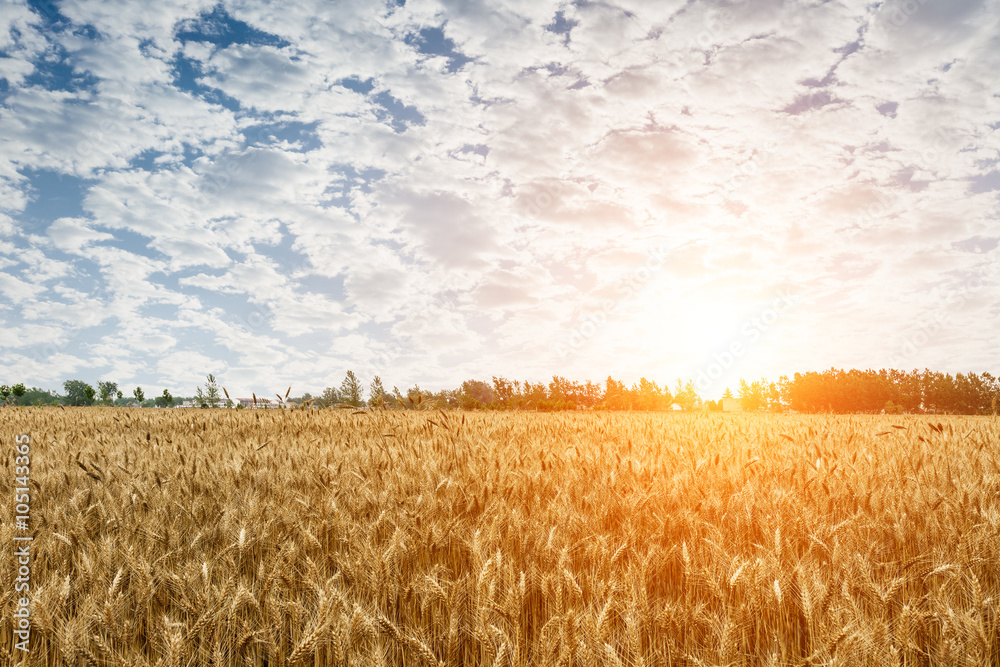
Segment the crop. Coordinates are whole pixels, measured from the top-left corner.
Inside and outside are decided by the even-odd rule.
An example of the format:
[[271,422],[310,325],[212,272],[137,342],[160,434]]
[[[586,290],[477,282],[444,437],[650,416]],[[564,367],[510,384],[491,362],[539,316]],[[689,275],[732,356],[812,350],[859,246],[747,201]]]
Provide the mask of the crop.
[[[1000,421],[987,417],[834,416],[571,412],[554,414],[514,413],[7,408],[0,411],[4,499],[13,494],[13,438],[23,432],[32,437],[32,639],[25,665],[834,665],[986,665],[1000,662]],[[12,647],[14,524],[6,511],[0,531],[0,654],[17,656]]]

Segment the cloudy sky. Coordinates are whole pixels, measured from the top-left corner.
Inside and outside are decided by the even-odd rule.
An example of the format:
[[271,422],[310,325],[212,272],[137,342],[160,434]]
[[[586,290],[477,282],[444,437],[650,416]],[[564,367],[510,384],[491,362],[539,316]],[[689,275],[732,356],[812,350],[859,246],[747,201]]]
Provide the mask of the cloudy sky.
[[1000,4],[997,0],[781,1],[353,0],[322,2],[67,0],[29,3],[0,0],[0,380],[57,389],[72,377],[190,395],[210,371],[234,394],[319,391],[353,369],[365,382],[378,373],[387,386],[441,388],[496,375],[539,381],[557,374],[579,380],[696,378],[707,399],[739,380],[835,367],[997,371],[1000,327]]

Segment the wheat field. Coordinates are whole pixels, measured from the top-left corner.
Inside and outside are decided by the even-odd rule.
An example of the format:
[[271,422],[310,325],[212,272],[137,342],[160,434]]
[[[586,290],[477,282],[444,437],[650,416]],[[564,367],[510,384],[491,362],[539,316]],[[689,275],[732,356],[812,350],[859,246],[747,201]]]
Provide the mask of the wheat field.
[[14,436],[31,435],[31,636],[29,653],[14,650],[14,510],[6,508],[2,522],[0,660],[31,665],[269,665],[987,665],[1000,663],[1000,421],[994,418],[927,416],[836,416],[631,413],[489,413],[15,408],[0,410],[0,439],[4,445],[3,507],[14,493]]

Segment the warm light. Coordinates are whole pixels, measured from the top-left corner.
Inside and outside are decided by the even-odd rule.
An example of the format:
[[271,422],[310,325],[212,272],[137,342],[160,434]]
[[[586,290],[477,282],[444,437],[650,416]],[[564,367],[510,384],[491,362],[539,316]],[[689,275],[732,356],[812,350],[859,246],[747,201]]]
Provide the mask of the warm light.
[[635,312],[630,313],[630,319],[637,338],[637,345],[672,365],[681,362],[699,363],[703,360],[711,359],[713,353],[726,348],[739,334],[739,312],[728,300],[716,298],[712,295],[686,295],[660,294],[640,295]]

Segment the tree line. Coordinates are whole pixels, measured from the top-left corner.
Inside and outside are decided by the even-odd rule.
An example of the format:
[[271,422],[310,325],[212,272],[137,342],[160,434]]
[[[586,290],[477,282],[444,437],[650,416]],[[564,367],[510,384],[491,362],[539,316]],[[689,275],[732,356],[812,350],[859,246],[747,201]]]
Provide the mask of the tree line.
[[[719,401],[701,399],[692,381],[677,380],[673,389],[644,378],[630,386],[609,376],[604,383],[580,382],[554,375],[550,382],[520,381],[494,376],[490,382],[471,378],[452,390],[426,391],[415,385],[403,392],[394,386],[390,392],[376,375],[366,388],[353,371],[348,371],[340,385],[327,387],[318,397],[308,393],[290,399],[290,389],[268,402],[303,408],[365,407],[391,409],[477,409],[550,411],[588,409],[625,410],[723,410],[723,399],[733,399],[742,410],[779,412],[996,414],[1000,398],[1000,380],[988,373],[949,374],[934,371],[846,370],[832,368],[821,372],[796,373],[791,377],[783,376],[774,382],[763,379],[752,381],[740,380],[736,396],[728,388]],[[135,388],[128,399],[113,381],[99,381],[96,388],[79,379],[63,382],[64,395],[21,384],[0,385],[0,405],[137,405],[147,407],[170,407],[177,401],[167,389],[153,399],[147,399],[141,387]],[[191,400],[198,407],[235,407],[225,390],[212,374]]]
[[904,413],[995,414],[1000,404],[1000,380],[989,373],[948,374],[929,370],[845,370],[832,368],[821,372],[795,373],[792,377],[784,376],[773,382],[766,379],[740,380],[736,396],[727,388],[720,401],[704,400],[699,396],[693,381],[677,380],[673,389],[644,378],[630,386],[609,376],[604,383],[578,382],[555,375],[549,383],[511,380],[494,376],[491,382],[471,379],[454,389],[428,392],[416,385],[403,393],[395,387],[386,393],[378,376],[372,381],[367,402],[363,398],[361,384],[350,370],[340,388],[328,387],[318,398],[307,394],[294,401],[321,407],[344,405],[359,407],[365,405],[402,409],[421,407],[480,409],[570,410],[583,409],[634,410],[698,409],[722,410],[724,398],[734,399],[743,411],[862,413]]
[[168,390],[164,389],[162,394],[153,399],[147,399],[141,387],[135,387],[130,398],[125,397],[115,381],[99,381],[96,388],[83,380],[69,380],[62,383],[65,394],[61,395],[52,391],[36,387],[27,388],[22,382],[12,385],[0,385],[0,405],[47,406],[67,405],[74,406],[104,405],[122,407],[132,405],[148,407],[170,407],[175,400]]
[[791,380],[784,378],[779,390],[781,404],[800,412],[871,413],[884,411],[890,413],[936,413],[976,415],[995,414],[1000,406],[1000,379],[988,373],[958,373],[954,375],[928,370],[921,371],[877,370],[852,370],[830,369],[823,372],[796,373]]

